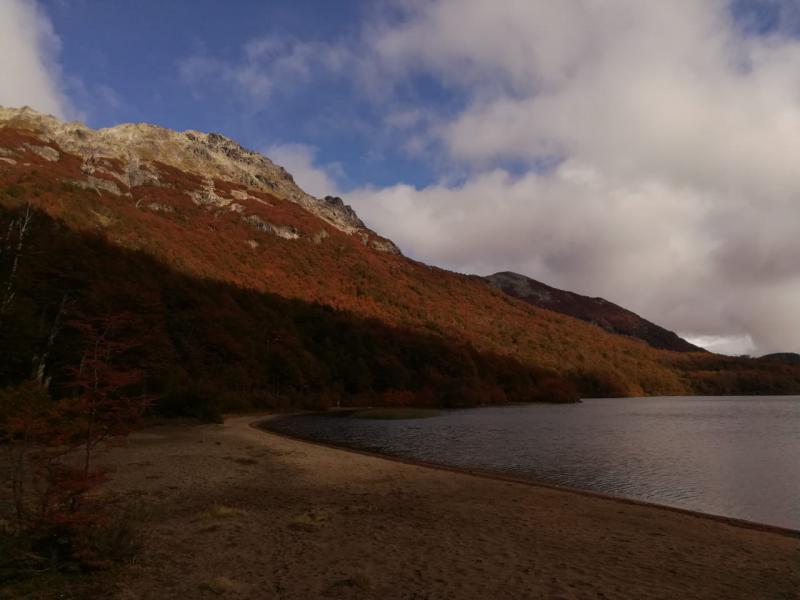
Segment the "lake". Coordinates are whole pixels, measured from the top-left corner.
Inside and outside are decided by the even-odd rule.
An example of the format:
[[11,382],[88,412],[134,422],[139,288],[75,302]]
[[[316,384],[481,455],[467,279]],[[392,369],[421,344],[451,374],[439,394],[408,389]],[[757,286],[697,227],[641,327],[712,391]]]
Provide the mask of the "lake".
[[424,419],[380,420],[312,415],[285,417],[270,422],[269,429],[334,444],[454,467],[490,471],[528,479],[800,530],[800,397],[682,397],[591,399],[572,405],[526,405],[446,411],[440,416]]

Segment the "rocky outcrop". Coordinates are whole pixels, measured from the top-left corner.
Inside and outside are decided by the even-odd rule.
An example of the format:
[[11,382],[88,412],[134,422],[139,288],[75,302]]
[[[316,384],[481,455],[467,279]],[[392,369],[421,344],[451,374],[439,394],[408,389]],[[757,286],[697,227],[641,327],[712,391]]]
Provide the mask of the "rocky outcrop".
[[291,226],[274,224],[266,221],[255,215],[250,215],[243,218],[245,222],[256,230],[289,240],[296,240],[301,238],[301,232]]
[[400,254],[400,251],[394,243],[390,240],[383,238],[370,238],[368,243],[370,247],[378,251],[387,253],[396,254]]
[[220,208],[227,208],[233,203],[233,199],[217,194],[213,179],[206,179],[200,189],[189,193],[195,203],[201,206],[210,206]]
[[48,146],[43,146],[31,144],[25,144],[24,147],[41,157],[48,161],[53,162],[59,160],[61,154],[56,150]]
[[622,307],[599,297],[594,298],[555,288],[519,274],[511,272],[501,272],[484,278],[488,283],[508,294],[539,307],[571,316],[594,324],[609,332],[639,338],[655,348],[681,352],[704,352],[705,350],[696,346],[681,338],[673,332],[659,326]]
[[[319,199],[304,192],[285,169],[259,153],[247,149],[222,134],[193,131],[178,132],[148,124],[124,124],[109,128],[94,130],[78,122],[64,122],[52,116],[39,113],[29,108],[13,109],[0,107],[0,124],[33,131],[43,143],[55,142],[63,151],[78,155],[84,160],[83,170],[90,178],[88,187],[105,190],[118,195],[126,193],[119,186],[130,188],[143,185],[161,185],[157,162],[202,177],[207,182],[203,190],[192,196],[196,202],[217,206],[228,206],[231,200],[213,191],[213,180],[217,179],[268,193],[278,198],[296,203],[346,234],[365,233],[373,239],[374,235],[341,198],[330,196]],[[59,152],[50,146],[38,145],[29,149],[50,161],[58,160]],[[382,252],[400,253],[397,247],[389,241],[371,245]],[[119,167],[111,169],[111,161]]]
[[74,184],[79,187],[91,190],[98,192],[105,191],[114,195],[119,196],[123,194],[118,185],[112,181],[107,179],[96,177],[89,175],[85,181],[75,181]]

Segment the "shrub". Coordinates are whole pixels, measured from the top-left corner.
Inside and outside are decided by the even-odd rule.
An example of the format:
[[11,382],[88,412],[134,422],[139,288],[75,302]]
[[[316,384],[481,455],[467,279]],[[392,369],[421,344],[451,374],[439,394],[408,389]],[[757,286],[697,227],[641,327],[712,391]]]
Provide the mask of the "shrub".
[[563,403],[573,403],[580,400],[580,395],[576,387],[572,382],[560,377],[551,376],[545,378],[537,385],[532,394],[531,401],[536,402]]
[[13,198],[18,199],[23,197],[25,193],[25,189],[21,186],[16,184],[10,184],[2,189],[2,193],[7,196]]
[[7,453],[10,470],[8,495],[0,505],[0,516],[7,524],[7,532],[48,562],[75,562],[87,568],[101,567],[108,558],[110,548],[128,545],[127,524],[113,516],[107,499],[90,493],[106,480],[106,471],[95,466],[94,459],[99,451],[127,436],[151,402],[150,398],[136,392],[143,375],[138,369],[118,366],[117,359],[137,345],[137,339],[130,336],[130,322],[125,315],[92,318],[75,318],[69,326],[82,336],[84,351],[79,365],[73,369],[66,387],[71,393],[58,401],[52,400],[43,384],[32,380],[0,392],[0,441]]

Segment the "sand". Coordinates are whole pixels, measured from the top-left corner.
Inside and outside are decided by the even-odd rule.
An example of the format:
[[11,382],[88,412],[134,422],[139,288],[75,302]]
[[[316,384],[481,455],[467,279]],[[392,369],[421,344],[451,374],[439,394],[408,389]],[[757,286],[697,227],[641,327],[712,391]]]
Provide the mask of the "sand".
[[132,437],[127,447],[112,452],[107,461],[119,467],[110,489],[140,502],[145,511],[142,521],[143,549],[132,564],[94,576],[94,589],[101,589],[105,597],[123,600],[206,598],[311,599],[315,598],[444,599],[779,599],[800,599],[800,538],[643,505],[413,465],[284,438],[251,427],[256,417],[235,417],[222,424],[154,427]]

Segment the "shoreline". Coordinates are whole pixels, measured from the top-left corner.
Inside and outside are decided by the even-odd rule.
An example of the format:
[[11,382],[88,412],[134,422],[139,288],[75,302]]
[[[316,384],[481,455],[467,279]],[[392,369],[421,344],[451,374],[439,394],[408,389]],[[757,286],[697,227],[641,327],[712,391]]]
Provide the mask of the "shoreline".
[[133,560],[108,571],[85,574],[31,599],[106,597],[110,600],[232,599],[435,600],[597,599],[614,600],[705,600],[800,599],[800,539],[793,535],[640,503],[445,468],[435,468],[287,437],[256,426],[275,414],[227,417],[222,424],[163,424],[132,434],[126,446],[112,449],[102,463],[116,471],[104,491],[140,510],[134,519],[142,547]]
[[276,418],[289,415],[272,415],[250,423],[250,427],[264,433],[322,447],[404,464],[503,482],[512,483],[544,489],[597,498],[620,503],[674,512],[702,519],[707,519],[737,527],[800,539],[800,529],[796,529],[694,510],[590,490],[508,475],[492,471],[455,467],[418,459],[407,458],[321,441],[306,437],[272,430],[261,425]]

